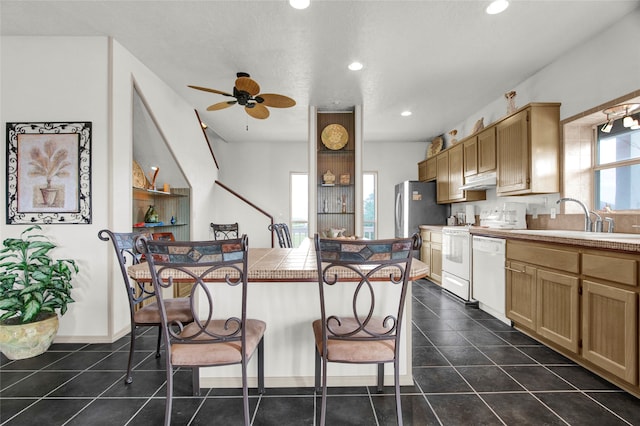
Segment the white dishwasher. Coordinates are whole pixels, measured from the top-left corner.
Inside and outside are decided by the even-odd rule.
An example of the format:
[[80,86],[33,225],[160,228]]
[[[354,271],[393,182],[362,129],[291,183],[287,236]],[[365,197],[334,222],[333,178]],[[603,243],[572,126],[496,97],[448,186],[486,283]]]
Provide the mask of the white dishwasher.
[[506,300],[505,263],[506,241],[502,239],[479,236],[473,236],[472,249],[472,290],[473,298],[478,301],[479,308],[507,324],[511,325],[510,320],[506,318],[505,311]]

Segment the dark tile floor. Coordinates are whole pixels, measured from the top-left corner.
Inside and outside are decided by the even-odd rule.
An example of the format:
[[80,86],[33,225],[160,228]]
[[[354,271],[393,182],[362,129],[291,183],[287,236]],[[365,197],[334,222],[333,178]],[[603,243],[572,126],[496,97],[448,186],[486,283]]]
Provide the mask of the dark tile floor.
[[[402,389],[403,418],[406,425],[618,425],[640,425],[640,401],[481,311],[468,307],[442,292],[439,287],[425,280],[413,284],[413,341],[414,385]],[[36,358],[11,362],[2,356],[0,374],[0,424],[6,425],[159,425],[163,422],[165,393],[163,363],[154,356],[155,330],[143,329],[137,354],[133,385],[125,386],[123,381],[128,352],[128,338],[123,338],[112,344],[56,344],[46,353]],[[200,397],[191,397],[190,370],[176,372],[172,423],[176,425],[224,424],[243,424],[240,391],[225,389],[205,389]],[[395,425],[395,406],[391,387],[382,394],[375,394],[375,388],[330,388],[328,425]],[[259,398],[253,391],[250,401],[254,425],[313,425],[317,401],[311,388],[282,389],[274,388]]]

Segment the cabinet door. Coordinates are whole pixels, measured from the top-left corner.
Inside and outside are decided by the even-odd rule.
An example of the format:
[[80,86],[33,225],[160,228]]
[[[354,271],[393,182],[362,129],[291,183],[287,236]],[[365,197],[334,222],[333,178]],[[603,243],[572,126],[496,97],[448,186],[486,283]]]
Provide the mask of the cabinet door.
[[529,146],[528,123],[528,110],[524,110],[499,123],[496,127],[497,153],[497,193],[525,190],[529,188],[530,177],[529,174]]
[[431,181],[436,180],[437,176],[437,164],[436,157],[432,157],[427,160],[426,161],[426,179],[427,181]]
[[420,234],[422,241],[422,245],[420,251],[420,260],[424,263],[428,265],[430,269],[430,231],[424,229],[420,229]]
[[496,146],[495,125],[478,134],[477,139],[477,165],[478,173],[488,172],[496,170]]
[[536,288],[536,269],[521,262],[506,261],[506,316],[518,324],[526,327],[532,330],[536,330],[536,301],[537,297]]
[[583,310],[582,327],[583,348],[582,353],[584,358],[611,373],[632,384],[638,384],[638,366],[637,293],[592,281],[584,280],[583,285],[582,312]]
[[538,334],[559,345],[573,352],[578,353],[579,335],[579,281],[578,277],[545,270],[538,269],[536,275],[537,307],[537,325],[536,330]]
[[478,160],[477,141],[477,137],[474,137],[464,142],[464,155],[463,153],[464,161],[464,177],[476,175],[478,172]]
[[431,264],[430,273],[431,279],[434,283],[441,284],[442,280],[442,244],[431,242]]
[[444,203],[448,202],[449,198],[449,155],[449,151],[440,154],[436,157],[437,165],[437,203]]
[[418,163],[418,180],[421,181],[427,181],[427,161],[425,160]]
[[464,191],[459,189],[463,184],[463,144],[452,147],[449,151],[449,184],[448,186],[449,200],[460,200],[464,198]]

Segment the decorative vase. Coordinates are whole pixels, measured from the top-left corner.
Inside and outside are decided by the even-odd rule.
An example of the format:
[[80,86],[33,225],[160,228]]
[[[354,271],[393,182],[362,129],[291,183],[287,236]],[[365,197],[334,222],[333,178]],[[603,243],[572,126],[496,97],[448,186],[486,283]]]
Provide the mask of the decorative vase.
[[8,359],[15,360],[30,358],[44,353],[50,346],[57,333],[59,322],[57,314],[50,314],[44,319],[39,321],[23,324],[24,323],[12,324],[0,323],[0,350]]
[[144,221],[146,223],[156,223],[160,220],[158,220],[158,215],[153,205],[150,205],[146,213],[145,212]]

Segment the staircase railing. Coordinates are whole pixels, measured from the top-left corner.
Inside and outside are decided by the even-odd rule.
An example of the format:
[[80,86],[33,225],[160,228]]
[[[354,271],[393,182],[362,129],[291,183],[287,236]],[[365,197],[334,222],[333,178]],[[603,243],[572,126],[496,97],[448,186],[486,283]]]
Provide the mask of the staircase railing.
[[[270,219],[270,224],[273,225],[274,223],[274,217],[247,199],[230,188],[219,181],[216,180],[216,184],[227,191],[234,196],[261,213]],[[273,249],[275,243],[274,238],[273,231],[271,234],[271,244]]]

